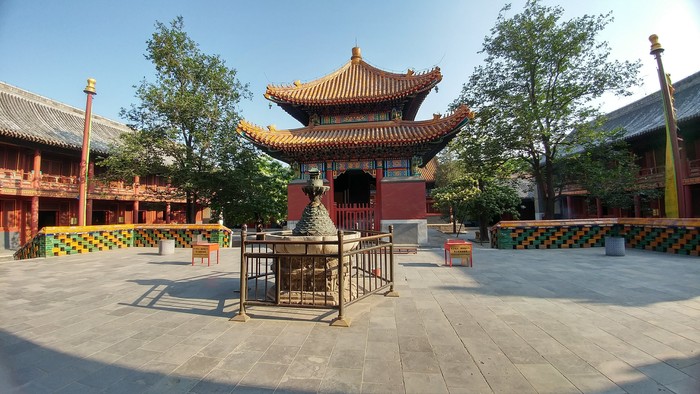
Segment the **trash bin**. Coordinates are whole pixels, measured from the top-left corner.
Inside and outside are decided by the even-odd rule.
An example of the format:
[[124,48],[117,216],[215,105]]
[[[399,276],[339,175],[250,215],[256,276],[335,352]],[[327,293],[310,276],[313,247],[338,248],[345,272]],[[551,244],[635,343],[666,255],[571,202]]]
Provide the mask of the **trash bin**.
[[165,255],[174,254],[175,250],[175,240],[171,239],[163,239],[159,241],[159,254],[161,255]]

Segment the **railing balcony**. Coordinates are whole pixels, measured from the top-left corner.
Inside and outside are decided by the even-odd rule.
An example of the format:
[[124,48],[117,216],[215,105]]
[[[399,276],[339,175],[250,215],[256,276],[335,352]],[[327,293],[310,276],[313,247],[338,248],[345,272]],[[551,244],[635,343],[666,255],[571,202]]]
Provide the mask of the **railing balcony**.
[[32,184],[33,176],[34,176],[33,172],[16,171],[10,170],[4,170],[0,175],[0,184],[2,187],[22,189],[27,188],[31,188]]
[[687,163],[687,168],[686,175],[689,177],[700,177],[700,159],[697,159],[693,160],[688,160]]
[[640,183],[647,184],[663,184],[664,182],[665,166],[659,166],[653,167],[641,168],[639,172],[639,179]]

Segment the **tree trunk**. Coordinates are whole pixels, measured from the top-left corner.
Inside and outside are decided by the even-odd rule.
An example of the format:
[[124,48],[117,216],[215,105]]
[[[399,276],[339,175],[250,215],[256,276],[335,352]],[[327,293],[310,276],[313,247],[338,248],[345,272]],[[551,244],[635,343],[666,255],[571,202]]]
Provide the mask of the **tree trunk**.
[[488,222],[486,217],[480,215],[479,220],[479,228],[480,236],[478,240],[480,242],[488,242],[489,240],[488,227]]
[[186,220],[188,224],[194,224],[196,221],[196,195],[189,191],[186,191]]
[[545,159],[545,171],[544,176],[546,197],[545,198],[545,219],[549,220],[554,219],[555,207],[555,199],[554,176],[554,168],[552,163],[549,159]]
[[[488,229],[487,229],[489,217],[485,215],[479,215],[479,230],[480,234],[479,239],[480,242],[484,241],[488,241],[489,236],[488,235]],[[478,179],[478,188],[482,193],[485,189],[485,183],[483,179]]]
[[452,233],[455,234],[457,233],[456,218],[454,207],[453,205],[451,206],[450,207],[450,219],[452,223]]

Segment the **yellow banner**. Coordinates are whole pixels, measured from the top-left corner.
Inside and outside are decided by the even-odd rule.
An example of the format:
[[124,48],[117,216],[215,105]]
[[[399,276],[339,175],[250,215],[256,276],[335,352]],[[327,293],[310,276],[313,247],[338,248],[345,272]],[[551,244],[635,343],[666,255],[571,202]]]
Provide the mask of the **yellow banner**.
[[670,218],[679,218],[679,209],[675,170],[672,148],[670,133],[669,128],[667,123],[666,130],[666,147],[665,170],[665,217]]

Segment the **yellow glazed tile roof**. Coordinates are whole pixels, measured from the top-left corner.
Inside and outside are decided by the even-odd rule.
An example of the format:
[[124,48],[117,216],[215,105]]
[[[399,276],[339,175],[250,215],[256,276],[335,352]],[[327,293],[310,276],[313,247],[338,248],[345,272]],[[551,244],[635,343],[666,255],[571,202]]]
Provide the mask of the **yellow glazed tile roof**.
[[453,132],[467,120],[473,118],[473,113],[466,105],[462,105],[449,116],[439,117],[424,121],[411,121],[399,120],[333,125],[324,125],[286,130],[268,130],[243,120],[238,124],[237,131],[256,145],[274,151],[311,151],[321,148],[341,149],[371,146],[386,147],[412,145],[434,141]]
[[442,79],[439,67],[420,73],[415,73],[411,70],[403,74],[387,72],[372,66],[362,60],[359,48],[355,47],[351,60],[335,72],[314,81],[303,83],[298,81],[293,84],[280,86],[268,85],[265,95],[267,99],[280,103],[313,106],[373,103],[399,99],[431,89]]

